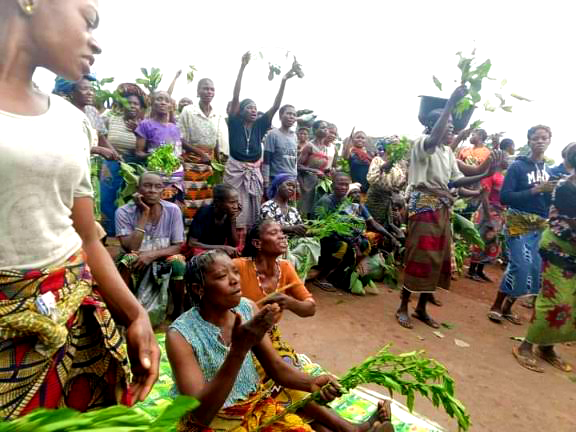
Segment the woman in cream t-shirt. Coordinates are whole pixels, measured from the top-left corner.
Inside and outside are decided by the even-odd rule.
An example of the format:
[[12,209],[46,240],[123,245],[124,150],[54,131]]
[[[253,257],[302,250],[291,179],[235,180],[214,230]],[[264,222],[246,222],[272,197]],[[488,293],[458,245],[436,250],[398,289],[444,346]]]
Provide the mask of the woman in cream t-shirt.
[[[144,399],[158,376],[159,351],[147,314],[123,282],[111,258],[96,235],[89,170],[89,151],[92,131],[84,114],[62,99],[39,92],[30,80],[39,65],[75,81],[89,72],[94,56],[101,51],[91,33],[99,23],[98,0],[0,1],[0,34],[11,37],[0,37],[0,213],[0,362],[0,421],[13,419],[38,407],[53,408],[68,406],[81,410]],[[127,350],[115,321],[126,327]],[[99,291],[92,290],[94,281]]]

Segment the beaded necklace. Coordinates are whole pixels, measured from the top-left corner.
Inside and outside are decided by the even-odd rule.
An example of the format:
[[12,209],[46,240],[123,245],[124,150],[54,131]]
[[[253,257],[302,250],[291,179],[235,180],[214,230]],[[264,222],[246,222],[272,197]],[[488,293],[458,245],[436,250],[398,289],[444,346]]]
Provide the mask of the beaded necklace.
[[266,275],[259,271],[257,268],[254,258],[251,259],[256,274],[256,278],[260,289],[265,295],[270,294],[277,291],[279,287],[282,274],[281,271],[278,260],[276,260],[275,265],[275,272],[274,276],[277,277],[277,281],[276,286],[273,290],[269,291],[264,290],[262,285],[263,281],[266,277]]

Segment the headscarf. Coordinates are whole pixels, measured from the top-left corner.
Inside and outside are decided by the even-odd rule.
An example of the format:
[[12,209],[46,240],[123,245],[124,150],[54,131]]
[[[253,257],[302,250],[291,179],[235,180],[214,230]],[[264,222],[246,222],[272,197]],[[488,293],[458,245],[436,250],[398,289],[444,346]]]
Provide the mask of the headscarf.
[[389,138],[382,138],[384,139],[379,139],[376,143],[376,147],[379,152],[386,151],[387,146],[392,143],[392,140]]
[[255,105],[256,105],[254,101],[250,99],[246,98],[248,99],[245,99],[240,102],[239,109],[240,114],[245,110],[247,106],[252,104]]
[[[65,96],[70,96],[74,91],[78,82],[79,81],[74,81],[68,80],[58,75],[55,80],[55,85],[52,93]],[[90,74],[89,75],[85,75],[81,78],[90,81],[96,81],[96,77]]]
[[347,194],[348,195],[352,194],[354,192],[360,192],[362,187],[361,183],[351,183],[349,186],[349,188]]
[[276,195],[281,185],[287,181],[296,181],[296,177],[292,174],[282,173],[275,176],[272,181],[267,193],[269,199],[273,199]]
[[145,92],[141,88],[141,87],[136,84],[132,83],[121,83],[117,88],[117,92],[124,98],[131,96],[136,96],[140,101],[143,111],[148,107],[148,98]]

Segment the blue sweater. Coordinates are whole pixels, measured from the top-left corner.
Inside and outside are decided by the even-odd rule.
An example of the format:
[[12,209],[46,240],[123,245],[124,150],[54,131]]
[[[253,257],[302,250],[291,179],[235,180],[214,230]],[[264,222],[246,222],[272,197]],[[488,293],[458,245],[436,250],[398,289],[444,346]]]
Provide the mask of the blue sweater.
[[548,218],[548,213],[551,201],[551,193],[546,193],[532,194],[531,189],[539,183],[546,182],[550,177],[548,171],[549,169],[543,161],[535,162],[531,159],[523,156],[519,156],[508,169],[501,192],[501,202],[513,209],[529,213],[536,214],[544,218]]

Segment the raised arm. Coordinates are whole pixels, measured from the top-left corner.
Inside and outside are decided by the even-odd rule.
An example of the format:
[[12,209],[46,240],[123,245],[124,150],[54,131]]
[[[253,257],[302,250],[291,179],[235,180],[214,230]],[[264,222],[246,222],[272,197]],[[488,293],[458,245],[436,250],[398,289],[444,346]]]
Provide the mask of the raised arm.
[[450,145],[450,147],[454,152],[458,147],[459,145],[469,137],[472,131],[473,130],[469,128],[461,131],[458,134]]
[[240,107],[240,97],[241,85],[245,68],[249,62],[251,57],[250,52],[248,52],[243,55],[241,64],[240,68],[234,88],[233,97],[228,110],[228,115],[233,116],[238,115]]
[[448,125],[452,112],[459,101],[466,95],[468,91],[465,85],[462,85],[455,89],[450,98],[446,104],[442,114],[439,119],[433,127],[431,133],[426,140],[424,144],[424,149],[429,152],[432,152],[437,146],[442,145],[442,141],[445,137]]
[[279,109],[281,105],[284,93],[287,80],[291,78],[296,75],[296,72],[292,69],[283,76],[281,83],[280,88],[274,102],[273,106],[267,111],[265,115],[269,118],[270,122],[272,122],[274,116]]
[[182,74],[182,70],[179,70],[176,74],[169,87],[167,91],[167,92],[171,97],[176,84],[176,83],[178,79],[181,75]]

